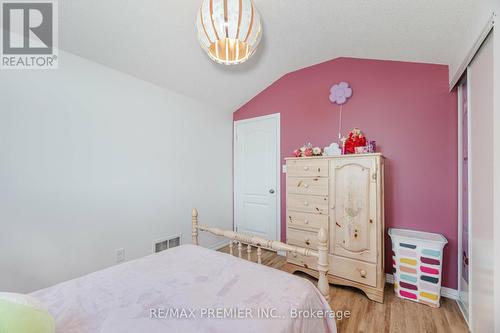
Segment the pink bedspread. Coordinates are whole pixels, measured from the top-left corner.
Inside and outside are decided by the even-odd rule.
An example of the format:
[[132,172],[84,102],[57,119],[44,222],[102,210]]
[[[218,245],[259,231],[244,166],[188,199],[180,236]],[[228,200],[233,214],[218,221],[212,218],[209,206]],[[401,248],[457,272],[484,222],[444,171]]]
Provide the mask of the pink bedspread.
[[313,284],[307,280],[275,269],[253,263],[218,252],[191,245],[185,245],[137,260],[128,262],[35,292],[31,294],[49,307],[56,320],[56,329],[58,333],[115,333],[222,332],[240,333],[245,332],[303,332],[307,333],[336,332],[335,320],[329,317],[330,307]]

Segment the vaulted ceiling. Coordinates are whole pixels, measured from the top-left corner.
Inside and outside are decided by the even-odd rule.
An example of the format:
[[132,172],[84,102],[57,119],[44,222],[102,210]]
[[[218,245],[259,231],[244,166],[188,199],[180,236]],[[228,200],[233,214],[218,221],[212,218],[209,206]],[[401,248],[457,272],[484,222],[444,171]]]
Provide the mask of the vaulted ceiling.
[[237,66],[227,67],[213,63],[199,46],[195,31],[195,16],[202,0],[60,0],[60,47],[70,52],[217,107],[223,112],[234,111],[282,75],[292,71],[341,56],[447,64],[452,62],[460,45],[461,39],[473,17],[475,1],[465,0],[254,0],[262,17],[264,30],[263,39],[257,52],[248,62]]

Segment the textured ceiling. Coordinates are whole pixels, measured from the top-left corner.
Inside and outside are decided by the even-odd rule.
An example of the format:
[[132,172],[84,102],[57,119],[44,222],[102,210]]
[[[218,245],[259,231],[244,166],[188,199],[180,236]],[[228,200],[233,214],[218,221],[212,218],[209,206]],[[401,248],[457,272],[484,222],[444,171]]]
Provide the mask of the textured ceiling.
[[448,64],[454,60],[463,35],[471,22],[475,1],[466,0],[254,0],[262,16],[264,32],[263,39],[257,53],[246,63],[237,66],[227,67],[213,63],[199,46],[195,32],[195,15],[202,0],[60,0],[60,45],[62,49],[215,106],[225,113],[234,111],[278,78],[286,73],[340,56]]

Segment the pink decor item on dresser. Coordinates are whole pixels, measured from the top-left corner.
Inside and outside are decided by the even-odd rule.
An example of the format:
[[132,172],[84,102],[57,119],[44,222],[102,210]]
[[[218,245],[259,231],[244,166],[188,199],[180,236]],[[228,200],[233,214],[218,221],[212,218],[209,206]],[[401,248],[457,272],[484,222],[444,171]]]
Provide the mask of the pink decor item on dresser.
[[[443,234],[450,241],[444,251],[443,286],[457,289],[457,128],[457,94],[449,91],[447,66],[441,65],[346,58],[339,58],[287,74],[260,93],[234,113],[234,121],[280,112],[281,116],[281,158],[290,157],[295,149],[302,146],[304,142],[312,142],[321,147],[326,147],[337,140],[338,113],[332,110],[332,104],[328,97],[328,89],[336,82],[345,81],[357,91],[349,100],[349,111],[343,114],[343,128],[361,127],[368,140],[377,140],[377,150],[386,156],[385,207],[385,227],[419,230]],[[387,236],[385,245],[386,263],[391,263],[391,245]],[[281,191],[281,210],[285,213],[285,191]],[[282,214],[282,239],[285,239],[285,214]],[[285,188],[286,174],[281,174],[281,189]],[[391,264],[386,264],[386,272],[391,273]]]

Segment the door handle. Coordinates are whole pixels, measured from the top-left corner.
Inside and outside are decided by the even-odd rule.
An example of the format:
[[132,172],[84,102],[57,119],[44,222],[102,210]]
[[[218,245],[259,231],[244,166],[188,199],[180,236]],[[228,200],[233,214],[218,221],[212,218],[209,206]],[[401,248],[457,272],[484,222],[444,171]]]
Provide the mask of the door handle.
[[269,193],[274,194],[275,192],[275,190],[274,189],[270,189],[269,192]]

